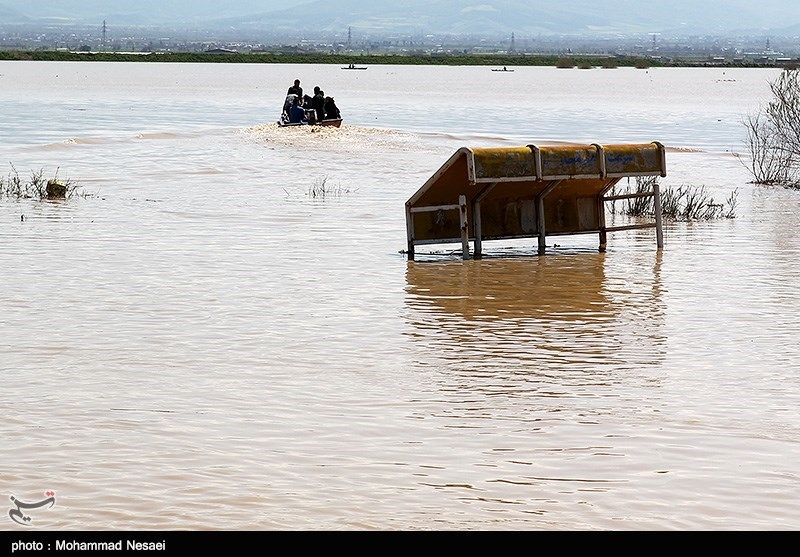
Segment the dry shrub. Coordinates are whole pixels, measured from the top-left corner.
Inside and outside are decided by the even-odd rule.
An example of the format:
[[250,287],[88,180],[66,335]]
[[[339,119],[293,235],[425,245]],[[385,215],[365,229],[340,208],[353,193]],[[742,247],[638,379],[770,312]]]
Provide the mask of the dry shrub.
[[[704,186],[695,187],[686,185],[682,185],[675,188],[659,188],[662,217],[674,221],[689,221],[712,220],[724,218],[735,218],[735,210],[738,203],[738,190],[733,190],[728,198],[723,203],[718,203],[709,195]],[[654,197],[650,196],[611,201],[612,212],[632,217],[655,217]],[[629,179],[624,187],[615,186],[609,195],[645,194],[653,191],[653,187],[657,184],[657,177],[636,177],[635,184],[631,184]]]

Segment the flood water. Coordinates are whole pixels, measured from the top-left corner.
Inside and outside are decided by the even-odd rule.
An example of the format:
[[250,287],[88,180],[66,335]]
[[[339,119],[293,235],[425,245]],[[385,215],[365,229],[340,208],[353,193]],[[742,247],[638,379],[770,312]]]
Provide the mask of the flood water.
[[[766,101],[779,70],[712,68],[590,69],[523,68],[373,66],[356,72],[315,65],[0,62],[0,141],[6,181],[15,169],[24,180],[37,171],[76,183],[83,194],[64,201],[0,198],[0,494],[7,502],[0,530],[62,530],[794,530],[800,528],[800,236],[800,191],[752,185],[746,168],[743,117]],[[658,250],[653,229],[612,233],[605,253],[598,252],[596,236],[549,238],[546,256],[536,256],[534,246],[486,242],[484,260],[464,261],[449,246],[422,250],[416,261],[407,261],[404,203],[460,147],[511,146],[552,142],[639,143],[652,141],[667,146],[667,172],[661,187],[702,186],[719,202],[737,192],[736,218],[665,224],[663,250]],[[283,95],[296,77],[308,92],[317,84],[335,98],[345,120],[341,128],[276,128]],[[9,519],[10,497],[35,502],[54,492],[56,505],[29,510],[25,527]]]

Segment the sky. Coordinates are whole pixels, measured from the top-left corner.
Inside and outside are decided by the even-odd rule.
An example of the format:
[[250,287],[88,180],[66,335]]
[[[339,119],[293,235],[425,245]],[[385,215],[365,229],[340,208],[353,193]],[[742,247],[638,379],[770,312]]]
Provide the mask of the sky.
[[135,16],[141,23],[170,25],[180,20],[196,22],[255,15],[265,16],[260,20],[269,23],[269,12],[294,13],[304,25],[312,26],[315,20],[310,14],[317,16],[328,25],[369,27],[383,25],[395,21],[416,22],[420,26],[441,26],[456,30],[471,20],[473,29],[481,26],[483,20],[492,25],[517,26],[521,32],[533,33],[538,30],[563,29],[572,23],[576,29],[649,29],[656,32],[658,26],[675,30],[683,26],[692,31],[699,28],[715,32],[722,29],[746,28],[751,30],[794,29],[800,35],[800,0],[632,0],[572,0],[568,3],[533,0],[401,0],[370,2],[359,0],[212,0],[0,0],[0,22],[13,20],[12,16],[41,17],[83,17],[90,21],[110,20],[120,22],[126,17]]

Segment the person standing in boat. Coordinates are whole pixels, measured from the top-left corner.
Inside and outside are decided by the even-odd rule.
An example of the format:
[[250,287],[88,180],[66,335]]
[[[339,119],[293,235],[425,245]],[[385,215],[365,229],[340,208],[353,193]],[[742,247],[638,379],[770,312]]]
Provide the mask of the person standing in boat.
[[294,84],[287,90],[287,95],[294,94],[299,98],[303,98],[303,90],[300,84],[301,83],[299,79],[295,79]]

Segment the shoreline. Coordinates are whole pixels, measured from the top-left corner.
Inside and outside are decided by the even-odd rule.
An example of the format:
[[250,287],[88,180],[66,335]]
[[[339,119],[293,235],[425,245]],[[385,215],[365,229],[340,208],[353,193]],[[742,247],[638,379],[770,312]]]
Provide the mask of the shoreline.
[[0,50],[0,60],[9,61],[88,61],[143,62],[222,63],[275,64],[316,64],[345,65],[357,62],[358,66],[379,65],[479,66],[514,67],[537,66],[554,66],[560,68],[576,68],[580,69],[630,67],[645,69],[653,67],[769,68],[779,67],[797,70],[798,62],[794,60],[786,63],[761,63],[753,61],[717,61],[693,59],[676,59],[666,60],[627,56],[579,54],[566,56],[558,55],[363,55],[354,56],[331,54],[305,54],[214,52],[193,53],[189,52],[108,52]]

